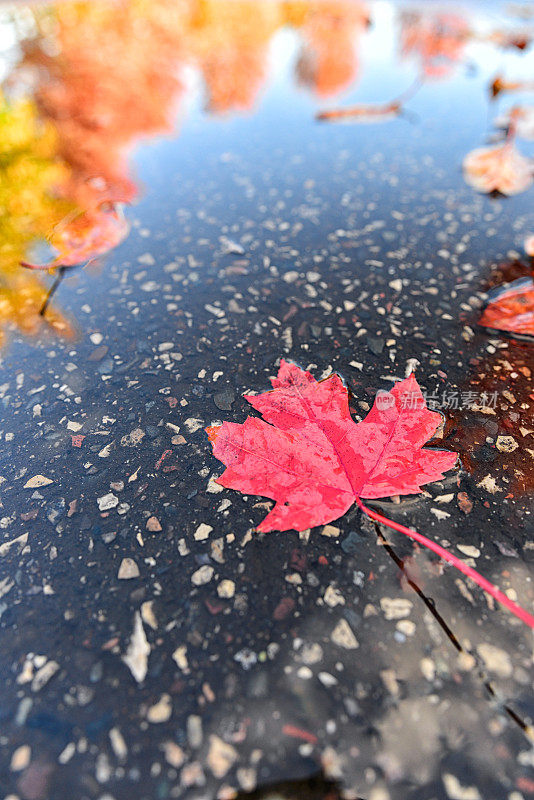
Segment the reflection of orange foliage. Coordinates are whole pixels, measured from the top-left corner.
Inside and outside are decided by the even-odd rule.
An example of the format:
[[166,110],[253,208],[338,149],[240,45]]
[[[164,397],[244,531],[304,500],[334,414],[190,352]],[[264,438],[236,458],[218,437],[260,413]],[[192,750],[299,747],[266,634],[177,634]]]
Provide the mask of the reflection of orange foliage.
[[428,78],[439,78],[446,77],[451,71],[454,65],[461,59],[465,42],[471,33],[467,23],[461,16],[449,13],[434,13],[407,12],[402,14],[401,43],[401,50],[404,55],[416,55],[420,58],[422,72]]
[[173,101],[180,87],[176,71],[180,26],[168,22],[179,18],[180,4],[177,0],[159,0],[152,5],[140,0],[130,2],[104,3],[67,3],[54,6],[54,53],[50,55],[46,36],[29,49],[26,61],[40,66],[40,83],[37,96],[45,115],[55,122],[59,137],[60,154],[74,171],[67,193],[84,207],[103,198],[127,200],[136,194],[135,186],[128,177],[124,151],[139,136],[169,130]]
[[323,97],[340,91],[345,88],[354,80],[358,65],[355,47],[358,34],[365,30],[370,19],[365,3],[357,1],[347,2],[340,0],[331,0],[315,5],[310,5],[302,30],[306,42],[297,67],[300,79],[305,84],[313,87],[318,94]]
[[[35,158],[35,175],[28,167],[34,160],[12,148],[16,169],[3,166],[0,175],[0,205],[9,211],[0,222],[9,221],[0,255],[0,325],[9,319],[29,333],[36,331],[43,322],[39,314],[47,292],[35,276],[19,267],[35,239],[49,239],[60,255],[49,266],[70,265],[115,245],[126,232],[110,215],[103,228],[97,213],[104,201],[109,209],[136,196],[138,189],[129,171],[128,154],[139,138],[171,131],[176,103],[182,92],[181,70],[193,66],[205,82],[208,111],[217,112],[251,109],[266,77],[269,46],[276,33],[288,26],[299,32],[305,53],[300,64],[301,77],[321,95],[343,88],[354,76],[357,64],[354,50],[358,33],[367,26],[367,12],[363,0],[150,0],[66,0],[56,3],[36,4],[11,11],[24,54],[20,68],[26,72],[20,86],[28,88],[28,70],[32,70],[34,91],[29,122],[30,144],[39,153],[37,130],[33,131],[36,102],[51,140],[46,152],[46,178],[38,179],[42,165]],[[17,116],[0,114],[3,157],[9,142],[9,131],[19,134]],[[76,204],[78,216],[68,216],[73,224],[62,233],[54,226]],[[46,312],[47,323],[66,328],[49,306]],[[41,204],[48,212],[36,225]],[[24,24],[16,25],[18,13],[24,14]],[[14,87],[18,70],[9,79]]]
[[217,0],[204,0],[191,4],[193,10],[191,30],[186,38],[193,57],[198,62],[206,84],[208,110],[216,113],[247,110],[251,109],[265,77],[268,45],[273,34],[283,23],[280,5],[274,2],[260,3],[249,0],[235,0],[221,3]]
[[216,0],[128,0],[84,2],[74,0],[52,6],[52,27],[49,10],[34,12],[43,32],[27,46],[25,64],[37,66],[37,98],[44,114],[55,123],[59,134],[60,154],[72,169],[71,181],[64,191],[84,208],[103,199],[127,201],[136,195],[136,187],[129,177],[126,158],[128,149],[141,136],[167,131],[171,125],[175,102],[180,90],[179,70],[188,65],[197,66],[205,81],[208,110],[216,113],[251,109],[265,79],[269,45],[275,33],[288,24],[299,28],[305,44],[298,68],[301,79],[323,96],[339,90],[353,80],[356,69],[355,39],[367,25],[368,13],[362,0],[280,1],[233,0],[229,3]]

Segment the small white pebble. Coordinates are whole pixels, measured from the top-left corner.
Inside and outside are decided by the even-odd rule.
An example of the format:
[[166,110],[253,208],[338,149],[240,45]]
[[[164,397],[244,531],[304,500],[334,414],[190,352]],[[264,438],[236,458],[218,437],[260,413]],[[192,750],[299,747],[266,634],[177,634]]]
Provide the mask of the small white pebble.
[[138,566],[134,560],[130,558],[124,558],[121,563],[119,569],[117,579],[124,580],[136,578],[140,576],[140,574]]
[[201,523],[196,530],[194,534],[194,538],[198,541],[202,541],[208,538],[213,528],[205,523]]
[[11,759],[10,767],[13,772],[18,772],[24,770],[29,764],[31,760],[31,749],[29,745],[22,745],[13,752]]
[[106,511],[111,509],[117,506],[119,501],[118,497],[112,493],[109,493],[97,499],[98,506],[100,511]]
[[217,588],[217,592],[219,597],[224,599],[228,599],[233,597],[235,593],[235,585],[234,581],[227,579],[223,579]]
[[214,572],[214,567],[207,565],[203,565],[192,574],[191,581],[194,585],[199,586],[208,583],[212,579]]
[[166,694],[163,694],[158,702],[149,708],[147,712],[147,719],[150,723],[155,724],[163,723],[168,721],[172,713],[172,703],[170,695]]
[[471,545],[457,544],[457,549],[469,557],[477,558],[481,555],[481,551],[476,547]]

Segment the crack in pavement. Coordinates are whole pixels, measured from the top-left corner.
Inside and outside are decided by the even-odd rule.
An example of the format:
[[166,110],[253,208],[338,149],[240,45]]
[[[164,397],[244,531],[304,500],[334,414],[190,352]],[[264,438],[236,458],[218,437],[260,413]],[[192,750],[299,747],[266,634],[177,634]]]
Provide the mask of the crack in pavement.
[[375,529],[380,543],[390,557],[403,573],[408,584],[421,600],[432,615],[449,640],[458,652],[470,655],[475,661],[477,668],[476,673],[490,697],[497,703],[499,708],[520,728],[530,742],[534,741],[534,728],[524,721],[512,708],[499,698],[498,694],[483,668],[477,655],[462,645],[458,638],[439,612],[432,598],[429,598],[408,574],[402,559],[397,554],[382,532],[379,524],[374,522]]

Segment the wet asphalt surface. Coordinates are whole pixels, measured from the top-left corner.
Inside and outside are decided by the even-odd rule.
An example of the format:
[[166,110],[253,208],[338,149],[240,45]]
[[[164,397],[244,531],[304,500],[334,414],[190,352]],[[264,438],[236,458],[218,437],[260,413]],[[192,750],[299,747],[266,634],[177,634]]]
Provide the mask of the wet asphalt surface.
[[[243,393],[264,391],[282,356],[308,368],[317,378],[333,370],[346,379],[354,418],[364,417],[378,389],[390,388],[416,358],[418,382],[430,393],[499,391],[494,414],[465,408],[447,410],[440,446],[460,452],[462,466],[415,498],[377,501],[375,507],[452,549],[530,610],[534,606],[532,489],[533,345],[489,336],[476,328],[477,315],[495,274],[529,274],[520,243],[533,226],[532,193],[508,199],[480,196],[462,182],[461,163],[464,153],[483,142],[487,116],[486,70],[459,68],[455,79],[425,87],[412,104],[417,117],[367,127],[316,124],[307,104],[271,94],[252,116],[216,120],[197,117],[175,138],[140,148],[133,159],[146,196],[125,212],[133,225],[128,239],[96,265],[70,273],[54,300],[77,326],[71,342],[45,334],[33,341],[13,336],[0,362],[0,513],[0,795],[8,800],[228,798],[284,781],[286,796],[410,800],[529,798],[534,791],[532,747],[532,636],[526,628],[453,570],[352,510],[330,526],[301,533],[255,533],[270,502],[219,488],[211,479],[222,473],[203,428],[219,420],[243,421],[249,411]],[[494,447],[498,435],[513,435],[519,447],[510,455]],[[132,669],[134,644],[142,654]]]

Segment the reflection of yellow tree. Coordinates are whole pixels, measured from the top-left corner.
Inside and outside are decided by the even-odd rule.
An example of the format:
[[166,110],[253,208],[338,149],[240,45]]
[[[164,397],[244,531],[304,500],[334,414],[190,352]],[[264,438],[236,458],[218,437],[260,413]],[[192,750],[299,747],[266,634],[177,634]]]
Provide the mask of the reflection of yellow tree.
[[[65,178],[65,169],[54,160],[55,134],[51,126],[39,124],[33,103],[25,99],[9,105],[0,96],[0,345],[5,337],[5,328],[13,325],[25,333],[36,333],[43,323],[39,313],[47,290],[37,277],[20,268],[19,262],[24,256],[30,243],[36,239],[45,237],[66,211],[66,204],[54,198],[53,187]],[[58,313],[51,313],[47,319],[48,324],[67,332],[68,326]]]

